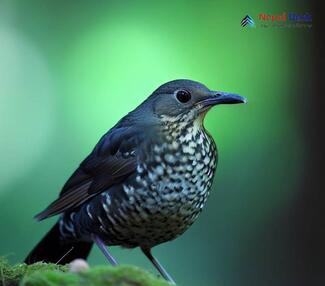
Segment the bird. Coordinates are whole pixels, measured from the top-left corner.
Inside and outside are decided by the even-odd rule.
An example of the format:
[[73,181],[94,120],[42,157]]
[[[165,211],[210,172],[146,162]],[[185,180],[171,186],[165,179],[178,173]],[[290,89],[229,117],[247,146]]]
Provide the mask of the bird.
[[121,119],[102,137],[91,152],[81,163],[64,185],[57,199],[34,217],[39,221],[59,214],[58,220],[52,228],[27,256],[24,263],[30,264],[39,261],[66,264],[76,259],[86,259],[90,252],[93,244],[97,245],[109,262],[114,266],[119,264],[109,250],[109,246],[120,246],[124,248],[134,248],[139,247],[165,280],[175,285],[175,281],[158,260],[152,255],[152,248],[158,245],[172,240],[184,233],[194,222],[202,210],[209,195],[216,169],[218,156],[215,142],[203,125],[205,116],[212,107],[221,104],[246,103],[246,98],[236,94],[211,90],[201,83],[186,79],[178,79],[166,83],[157,88],[147,99]]

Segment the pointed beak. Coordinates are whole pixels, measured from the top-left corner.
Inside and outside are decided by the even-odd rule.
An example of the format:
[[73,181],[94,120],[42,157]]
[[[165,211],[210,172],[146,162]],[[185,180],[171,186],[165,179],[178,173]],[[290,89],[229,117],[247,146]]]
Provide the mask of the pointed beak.
[[243,103],[247,103],[247,99],[244,97],[237,94],[228,93],[224,92],[214,92],[216,91],[210,93],[212,94],[198,103],[203,107],[204,108],[205,108],[219,104],[232,104]]

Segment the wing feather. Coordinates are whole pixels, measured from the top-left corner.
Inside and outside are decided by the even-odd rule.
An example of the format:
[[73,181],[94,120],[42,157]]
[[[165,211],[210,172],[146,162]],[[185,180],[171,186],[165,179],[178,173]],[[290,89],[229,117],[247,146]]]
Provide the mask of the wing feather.
[[104,135],[87,158],[82,162],[77,170],[73,174],[65,184],[61,191],[60,196],[43,211],[36,215],[36,219],[41,220],[76,208],[94,196],[108,189],[113,185],[122,182],[136,170],[137,160],[137,148],[145,136],[138,136],[143,132],[139,129],[128,127],[124,127],[118,128],[116,127]]

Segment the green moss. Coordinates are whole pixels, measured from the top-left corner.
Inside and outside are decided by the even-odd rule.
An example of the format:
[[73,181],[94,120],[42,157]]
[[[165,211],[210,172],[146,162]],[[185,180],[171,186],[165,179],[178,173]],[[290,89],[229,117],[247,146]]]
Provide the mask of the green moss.
[[75,286],[79,285],[92,286],[132,286],[166,286],[170,285],[163,280],[155,277],[152,275],[138,268],[130,266],[121,266],[117,267],[103,266],[97,266],[99,267],[94,267],[89,270],[77,274],[75,273],[67,273],[56,271],[37,271],[30,275],[25,276],[20,285],[23,286]]
[[49,270],[45,271],[37,271],[29,275],[26,275],[22,280],[19,285],[22,286],[60,286],[58,285],[65,286],[75,286],[80,285],[78,276],[79,275],[67,272],[52,271]]
[[117,267],[103,266],[94,267],[86,271],[78,273],[72,273],[67,271],[69,267],[52,264],[41,263],[31,264],[33,265],[19,264],[14,266],[10,266],[5,259],[0,257],[0,285],[7,286],[14,286],[18,285],[23,286],[75,286],[79,285],[90,286],[155,286],[168,286],[169,284],[162,279],[156,277],[136,267],[130,266],[121,266]]
[[170,286],[165,280],[156,277],[151,274],[136,267],[132,266],[108,267],[99,266],[88,272],[81,273],[82,278],[87,277],[88,281],[97,281],[98,283],[92,285],[120,285],[149,286]]
[[37,271],[58,271],[63,272],[68,270],[68,267],[66,266],[52,264],[40,263],[36,263],[31,265],[21,264],[17,264],[13,266],[9,265],[6,259],[0,256],[0,285],[5,286],[13,286],[18,285],[20,280],[26,275],[29,275]]

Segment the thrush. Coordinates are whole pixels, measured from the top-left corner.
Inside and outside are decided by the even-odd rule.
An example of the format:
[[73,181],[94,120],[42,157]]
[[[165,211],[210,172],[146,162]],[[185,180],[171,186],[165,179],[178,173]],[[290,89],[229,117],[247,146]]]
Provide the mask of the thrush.
[[239,95],[211,90],[202,84],[191,80],[174,80],[160,86],[139,106],[124,117],[102,137],[88,157],[84,160],[64,185],[59,197],[44,210],[35,217],[40,220],[56,215],[60,215],[58,221],[26,258],[26,264],[41,261],[65,264],[77,258],[87,258],[93,244],[97,245],[113,266],[118,263],[106,247],[116,245],[128,248],[139,247],[165,279],[174,284],[174,280],[152,254],[151,250],[154,246],[174,239],[186,231],[197,218],[207,200],[217,165],[217,150],[214,140],[204,127],[203,122],[205,115],[211,107],[220,104],[243,103],[247,100]]

